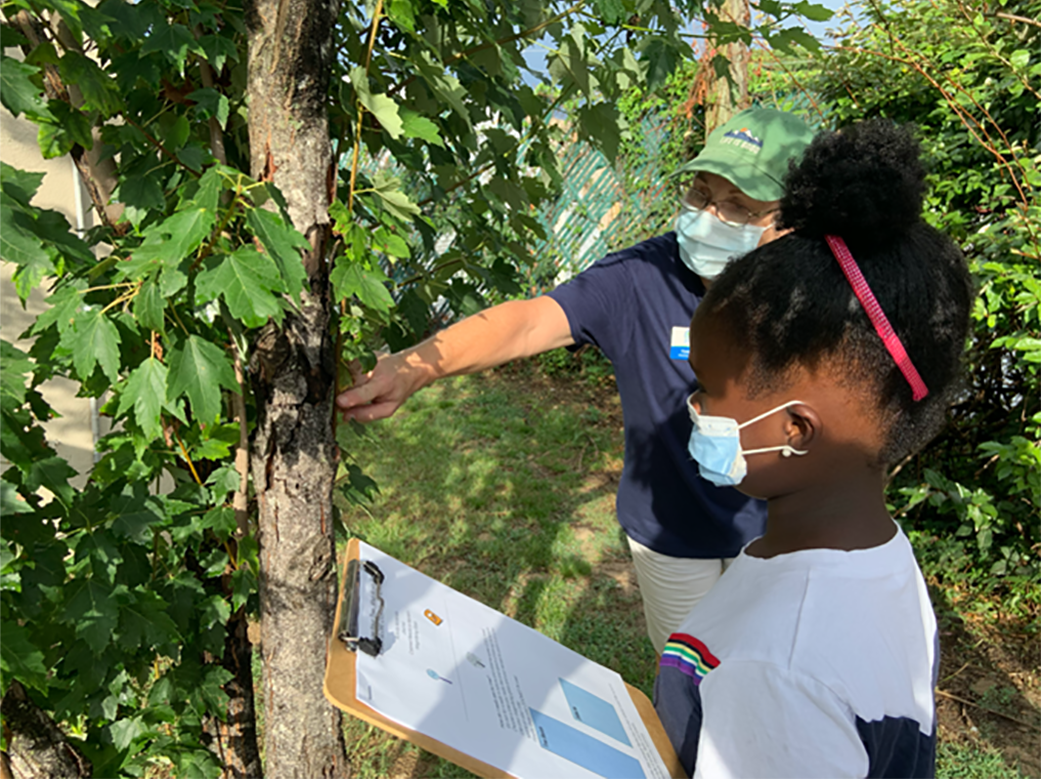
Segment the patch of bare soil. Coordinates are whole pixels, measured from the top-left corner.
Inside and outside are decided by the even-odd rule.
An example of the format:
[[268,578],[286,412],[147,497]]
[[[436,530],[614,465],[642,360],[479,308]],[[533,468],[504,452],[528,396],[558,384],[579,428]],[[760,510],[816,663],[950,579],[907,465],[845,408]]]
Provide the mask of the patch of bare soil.
[[1041,637],[1029,620],[997,619],[971,613],[959,614],[949,605],[951,595],[957,600],[959,594],[933,588],[933,599],[941,628],[941,666],[936,695],[940,739],[946,742],[992,746],[1000,751],[1010,766],[1017,767],[1023,776],[1041,777]]

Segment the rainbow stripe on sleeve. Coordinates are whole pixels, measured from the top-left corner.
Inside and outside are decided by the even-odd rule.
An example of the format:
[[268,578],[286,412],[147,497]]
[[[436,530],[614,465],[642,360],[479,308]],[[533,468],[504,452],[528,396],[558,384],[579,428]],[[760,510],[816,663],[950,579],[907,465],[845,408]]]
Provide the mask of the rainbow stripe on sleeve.
[[715,657],[701,641],[687,634],[679,633],[673,633],[665,645],[659,666],[676,668],[685,674],[691,677],[695,685],[699,685],[703,678],[712,670],[718,666],[720,661]]

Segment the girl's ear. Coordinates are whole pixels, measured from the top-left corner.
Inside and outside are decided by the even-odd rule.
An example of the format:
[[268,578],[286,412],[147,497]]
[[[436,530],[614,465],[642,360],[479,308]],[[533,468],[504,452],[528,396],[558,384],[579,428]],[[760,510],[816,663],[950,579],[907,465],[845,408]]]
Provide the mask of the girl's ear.
[[807,450],[818,436],[823,433],[823,423],[820,416],[813,407],[804,403],[797,403],[786,407],[787,417],[785,424],[785,433],[787,437],[787,444],[796,450]]

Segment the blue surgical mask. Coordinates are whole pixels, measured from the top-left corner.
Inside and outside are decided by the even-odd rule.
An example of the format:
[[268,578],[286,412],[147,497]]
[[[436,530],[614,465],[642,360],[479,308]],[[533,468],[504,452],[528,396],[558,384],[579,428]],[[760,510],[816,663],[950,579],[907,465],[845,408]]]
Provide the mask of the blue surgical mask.
[[737,226],[724,222],[708,210],[694,210],[684,207],[677,218],[675,227],[681,260],[691,270],[703,278],[711,281],[720,275],[731,258],[742,255],[757,247],[766,228],[748,224]]
[[802,401],[790,401],[741,424],[731,418],[699,414],[690,400],[692,396],[686,399],[690,416],[694,424],[688,446],[689,453],[698,464],[700,475],[717,486],[733,486],[739,484],[747,473],[746,455],[779,451],[784,457],[807,454],[807,450],[797,450],[786,444],[777,446],[743,451],[740,442],[740,430],[773,414]]

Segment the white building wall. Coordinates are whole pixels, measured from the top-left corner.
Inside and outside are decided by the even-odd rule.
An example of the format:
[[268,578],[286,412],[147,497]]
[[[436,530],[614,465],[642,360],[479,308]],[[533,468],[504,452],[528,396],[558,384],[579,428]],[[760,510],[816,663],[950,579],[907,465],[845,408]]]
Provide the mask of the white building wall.
[[[75,229],[77,222],[77,206],[76,189],[79,185],[71,158],[45,160],[41,157],[36,139],[37,127],[23,118],[14,119],[6,109],[0,109],[0,157],[5,163],[22,170],[46,173],[33,204],[61,212]],[[77,385],[65,379],[56,379],[46,383],[41,389],[44,396],[60,417],[51,420],[44,426],[48,440],[67,461],[81,474],[87,473],[92,466],[94,448],[90,399],[76,397]],[[11,281],[14,266],[5,262],[0,269],[0,336],[26,352],[32,343],[19,337],[46,307],[45,296],[39,289],[33,291],[24,310]],[[82,188],[80,201],[86,214],[80,214],[85,228],[91,227],[93,214],[88,210],[90,202]],[[5,460],[1,469],[6,470],[7,464]],[[85,476],[75,482],[81,484]]]

